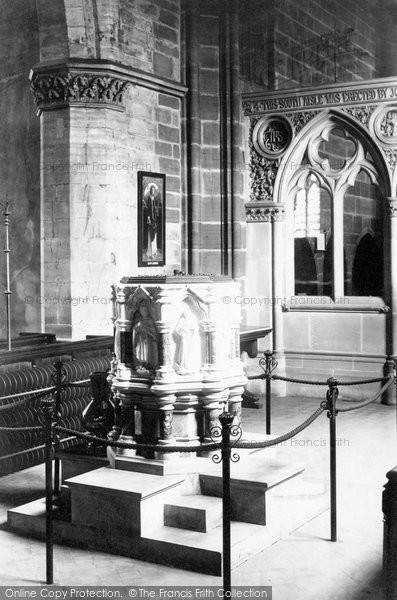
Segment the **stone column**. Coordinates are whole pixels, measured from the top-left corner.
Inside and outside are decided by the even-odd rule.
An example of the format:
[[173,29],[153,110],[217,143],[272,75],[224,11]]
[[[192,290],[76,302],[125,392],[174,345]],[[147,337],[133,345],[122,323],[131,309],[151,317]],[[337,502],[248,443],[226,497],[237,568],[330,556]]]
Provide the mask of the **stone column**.
[[168,291],[164,289],[160,291],[157,301],[160,306],[160,311],[161,319],[156,322],[156,325],[160,336],[159,351],[160,358],[159,367],[156,372],[156,379],[166,380],[174,378],[175,374],[173,367],[173,358],[171,354],[172,330],[173,325],[171,312],[170,312],[173,300],[172,295],[168,293]]
[[[116,396],[117,400],[120,404],[121,434],[118,441],[123,442],[131,443],[135,441],[135,400],[132,395],[125,391],[116,390]],[[118,448],[116,452],[117,456],[127,456],[131,457],[136,455],[136,449],[128,449]]]
[[230,389],[228,401],[228,412],[233,414],[234,418],[233,425],[237,425],[241,426],[242,421],[241,414],[242,395],[244,391],[244,386],[237,386],[235,387],[231,387]]
[[[176,442],[173,431],[173,417],[174,405],[176,398],[175,394],[171,393],[164,393],[164,395],[158,397],[156,402],[159,416],[159,437],[158,444],[164,446],[176,444]],[[155,459],[170,460],[180,457],[178,452],[169,453],[155,452]]]
[[[273,313],[273,345],[274,357],[278,360],[279,372],[285,371],[284,344],[284,318],[282,306],[282,299],[284,296],[284,280],[285,276],[284,267],[284,247],[285,243],[284,228],[285,211],[283,204],[277,202],[272,210],[272,263]],[[277,381],[274,387],[278,395],[285,395],[286,391],[286,386],[284,382]]]
[[[389,224],[385,223],[389,236],[389,250],[386,262],[386,270],[389,274],[389,280],[385,282],[385,287],[388,291],[391,311],[387,316],[387,330],[386,334],[387,342],[387,351],[390,357],[385,366],[385,375],[390,375],[393,371],[393,359],[397,357],[397,197],[391,197],[386,199],[387,203],[387,208],[386,212],[389,216]],[[384,404],[395,404],[396,400],[395,387],[391,386],[381,399]],[[387,262],[390,263],[387,270]]]
[[263,298],[262,304],[257,303],[247,306],[241,301],[241,307],[243,311],[243,324],[255,326],[272,326],[272,304],[270,300],[274,295],[272,288],[272,236],[271,209],[274,202],[246,202],[247,238],[246,270],[247,276],[245,284],[244,296],[248,298]]
[[284,243],[285,243],[283,230],[284,228],[284,218],[285,216],[284,205],[278,204],[272,208],[271,218],[272,220],[272,277],[273,299],[273,350],[278,353],[283,352],[284,346],[283,316],[282,309],[282,304],[281,300],[284,296]]
[[118,289],[117,294],[117,298],[118,312],[119,316],[116,320],[115,325],[115,352],[118,363],[117,374],[130,374],[129,366],[132,365],[132,322],[126,318],[125,301],[125,295],[123,290]]
[[[127,164],[126,146],[127,130],[125,112],[125,93],[129,85],[124,75],[109,65],[91,63],[87,65],[61,63],[57,65],[40,65],[32,71],[32,89],[41,123],[41,195],[42,217],[41,229],[42,267],[42,326],[62,337],[80,339],[87,334],[95,334],[111,331],[109,308],[109,288],[115,278],[116,268],[122,267],[130,248],[131,190],[130,174],[125,170],[116,170],[116,164]],[[117,212],[113,207],[113,199],[117,197]]]
[[208,313],[207,318],[200,323],[205,334],[206,343],[205,346],[206,355],[205,360],[205,365],[203,369],[204,372],[211,373],[212,378],[217,370],[217,328],[215,318],[213,314],[213,307],[216,300],[213,290],[209,287],[207,291],[207,295],[205,299],[205,302],[208,308]]
[[199,398],[197,394],[193,393],[187,393],[183,394],[178,394],[174,407],[174,434],[178,443],[182,443],[186,446],[191,445],[198,444],[202,438],[204,433],[203,412],[199,405]]
[[[226,402],[227,402],[228,393],[223,390],[215,392],[203,394],[200,399],[204,410],[204,442],[209,442],[213,441],[210,434],[212,429],[216,427],[220,427],[219,416],[223,410]],[[200,456],[211,456],[214,451],[208,452],[202,451]]]

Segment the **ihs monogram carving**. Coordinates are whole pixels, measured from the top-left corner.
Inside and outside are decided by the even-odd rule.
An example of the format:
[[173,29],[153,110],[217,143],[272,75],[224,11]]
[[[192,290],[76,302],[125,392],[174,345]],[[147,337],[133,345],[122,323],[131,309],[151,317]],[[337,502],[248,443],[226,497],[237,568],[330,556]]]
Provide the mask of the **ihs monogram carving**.
[[375,106],[363,106],[361,107],[352,107],[344,108],[343,110],[350,115],[359,121],[363,125],[367,126],[370,117],[375,109]]
[[96,74],[73,74],[69,73],[61,74],[43,74],[37,73],[32,80],[31,87],[35,103],[41,109],[49,108],[58,105],[65,105],[76,103],[94,104],[95,103],[105,104],[110,106],[123,108],[124,94],[130,84],[128,82],[116,77],[104,76],[99,76]]
[[294,127],[296,134],[313,118],[320,112],[318,111],[306,111],[304,112],[297,112],[286,114],[286,115],[292,123]]
[[381,121],[379,126],[380,130],[385,137],[393,137],[397,136],[397,113],[396,109],[391,111],[388,111]]
[[280,152],[284,150],[287,146],[290,140],[290,133],[283,122],[274,120],[275,121],[270,122],[266,129],[263,131],[262,138],[262,143],[267,152],[276,155]]

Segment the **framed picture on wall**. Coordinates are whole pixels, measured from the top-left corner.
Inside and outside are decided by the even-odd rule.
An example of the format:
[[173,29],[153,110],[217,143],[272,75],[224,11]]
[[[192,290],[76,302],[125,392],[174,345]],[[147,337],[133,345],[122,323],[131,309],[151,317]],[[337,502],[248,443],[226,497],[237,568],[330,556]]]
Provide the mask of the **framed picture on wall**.
[[138,174],[138,267],[165,266],[165,225],[166,213],[165,209],[166,191],[166,175],[158,173],[139,171]]

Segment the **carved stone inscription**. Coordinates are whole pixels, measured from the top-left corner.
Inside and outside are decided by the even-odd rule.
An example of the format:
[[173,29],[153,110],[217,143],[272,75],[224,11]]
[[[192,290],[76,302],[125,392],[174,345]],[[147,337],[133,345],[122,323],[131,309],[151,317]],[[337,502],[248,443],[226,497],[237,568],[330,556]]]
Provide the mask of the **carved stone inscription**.
[[243,109],[246,115],[258,113],[276,112],[280,112],[288,110],[300,110],[308,108],[323,108],[329,106],[342,106],[348,104],[358,104],[375,102],[397,100],[397,85],[378,85],[380,86],[354,89],[342,89],[335,91],[329,90],[312,93],[309,92],[298,95],[297,93],[285,93],[282,95],[269,97],[264,99],[250,99],[246,97],[243,101]]

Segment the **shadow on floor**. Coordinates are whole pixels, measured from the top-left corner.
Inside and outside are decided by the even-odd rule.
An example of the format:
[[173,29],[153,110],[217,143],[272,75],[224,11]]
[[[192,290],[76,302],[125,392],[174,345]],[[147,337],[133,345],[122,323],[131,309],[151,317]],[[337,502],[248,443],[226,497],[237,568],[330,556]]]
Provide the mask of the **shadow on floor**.
[[379,569],[372,574],[365,582],[364,584],[357,586],[357,590],[349,597],[349,600],[385,600],[386,597],[384,589],[385,585],[382,569]]

